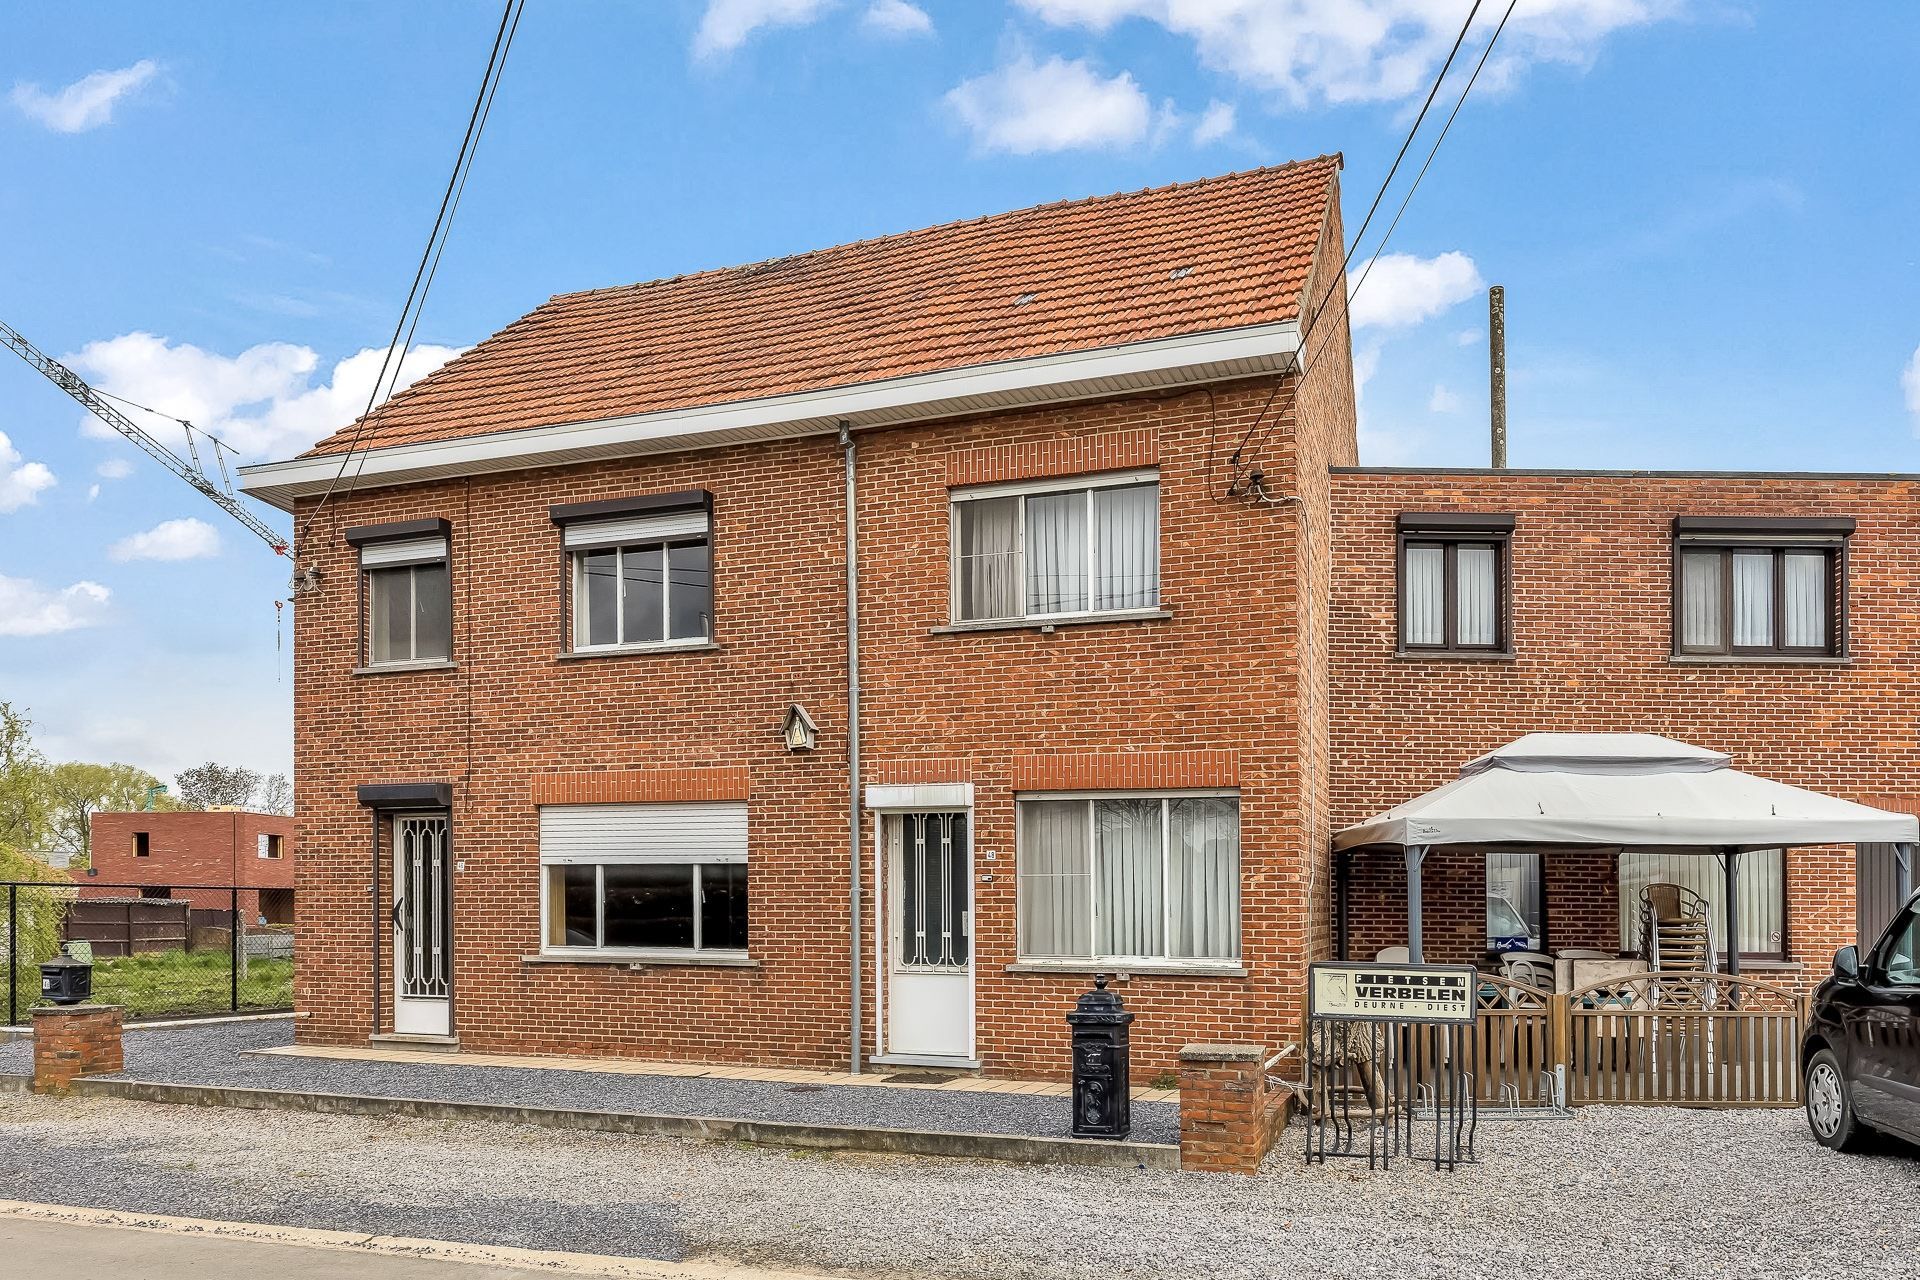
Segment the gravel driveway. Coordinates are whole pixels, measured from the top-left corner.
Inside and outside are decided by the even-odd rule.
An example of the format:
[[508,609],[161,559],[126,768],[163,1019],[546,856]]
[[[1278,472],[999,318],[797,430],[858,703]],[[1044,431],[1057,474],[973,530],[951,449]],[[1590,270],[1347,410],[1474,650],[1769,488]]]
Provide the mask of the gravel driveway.
[[1484,1164],[1449,1175],[1409,1166],[1371,1175],[1362,1167],[1303,1168],[1296,1129],[1259,1178],[797,1153],[492,1124],[226,1111],[125,1102],[0,1096],[0,1198],[666,1258],[705,1256],[896,1275],[1015,1277],[1537,1276],[1541,1277],[1914,1275],[1920,1252],[1920,1165],[1906,1148],[1839,1157],[1812,1144],[1798,1113],[1586,1108],[1571,1120],[1502,1121],[1482,1126]]
[[[795,1087],[777,1082],[690,1077],[627,1075],[568,1070],[460,1065],[457,1058],[434,1064],[304,1058],[246,1052],[293,1042],[290,1020],[208,1023],[203,1026],[129,1031],[125,1036],[126,1078],[157,1082],[460,1101],[643,1114],[681,1115],[931,1131],[1066,1137],[1070,1129],[1070,1104],[1062,1097],[861,1086]],[[1177,1143],[1178,1104],[1137,1102],[1133,1106],[1133,1142]],[[31,1044],[0,1045],[0,1073],[30,1074]]]

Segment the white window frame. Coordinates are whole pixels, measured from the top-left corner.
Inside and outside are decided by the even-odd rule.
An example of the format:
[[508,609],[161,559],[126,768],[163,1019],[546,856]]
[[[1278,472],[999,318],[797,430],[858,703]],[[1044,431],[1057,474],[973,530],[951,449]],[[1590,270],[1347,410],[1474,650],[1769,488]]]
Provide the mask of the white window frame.
[[[1095,490],[1153,485],[1158,505],[1160,475],[1157,467],[1093,475],[977,485],[950,490],[949,516],[950,624],[960,626],[1000,623],[1160,615],[1160,558],[1158,541],[1155,548],[1155,605],[1124,609],[1096,609],[1094,594],[1099,564],[1094,501]],[[1083,492],[1086,498],[1086,529],[1084,609],[1035,614],[1027,609],[1026,560],[1026,497]],[[964,503],[1017,496],[1013,557],[1018,611],[1005,617],[965,618],[961,616],[960,508]]]
[[[599,545],[569,547],[565,550],[571,562],[570,651],[577,653],[640,652],[706,647],[713,643],[713,558],[711,530],[697,535]],[[672,610],[671,548],[698,542],[706,547],[708,555],[708,578],[705,634],[697,637],[670,638]],[[656,641],[625,641],[627,579],[624,570],[627,551],[646,550],[661,554],[662,580],[661,632],[663,638]],[[596,644],[583,641],[587,616],[583,606],[586,556],[610,551],[615,552],[615,607],[616,641]]]
[[[560,957],[587,957],[643,960],[648,959],[697,958],[749,960],[750,948],[710,948],[703,945],[703,925],[700,907],[704,867],[726,865],[750,866],[745,856],[708,856],[683,862],[649,861],[644,863],[544,861],[540,865],[540,921],[541,955]],[[685,948],[671,947],[615,948],[602,945],[605,937],[605,869],[624,865],[691,867],[693,871],[693,922],[694,946]],[[594,946],[557,945],[548,938],[553,871],[573,866],[591,866],[595,872]],[[749,930],[752,918],[752,873],[748,872]]]
[[[1020,806],[1029,802],[1084,802],[1089,804],[1088,920],[1090,940],[1099,938],[1098,828],[1091,815],[1091,803],[1102,800],[1153,800],[1161,804],[1161,898],[1163,914],[1170,906],[1170,803],[1182,799],[1234,799],[1237,817],[1244,818],[1241,791],[1236,788],[1213,789],[1111,790],[1060,792],[1024,792],[1016,794],[1016,949],[1020,964],[1075,967],[1083,970],[1090,966],[1117,967],[1127,966],[1208,971],[1240,967],[1244,962],[1244,839],[1240,845],[1240,872],[1234,888],[1234,910],[1239,919],[1239,955],[1210,957],[1138,956],[1107,955],[1094,951],[1082,956],[1031,952],[1020,921],[1019,896],[1023,891],[1027,855]],[[1171,930],[1163,923],[1163,945]]]

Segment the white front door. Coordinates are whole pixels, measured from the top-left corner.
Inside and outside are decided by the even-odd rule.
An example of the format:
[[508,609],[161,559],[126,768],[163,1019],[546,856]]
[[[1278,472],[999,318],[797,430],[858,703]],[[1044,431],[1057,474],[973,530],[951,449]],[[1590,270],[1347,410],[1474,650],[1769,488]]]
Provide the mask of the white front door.
[[415,1035],[450,1035],[450,948],[448,819],[446,814],[397,816],[392,820],[393,876],[394,1033]]
[[973,995],[971,938],[971,864],[968,813],[961,812],[886,814],[883,824],[887,884],[887,927],[885,931],[887,1026],[882,1050],[889,1057],[966,1060],[973,1056]]

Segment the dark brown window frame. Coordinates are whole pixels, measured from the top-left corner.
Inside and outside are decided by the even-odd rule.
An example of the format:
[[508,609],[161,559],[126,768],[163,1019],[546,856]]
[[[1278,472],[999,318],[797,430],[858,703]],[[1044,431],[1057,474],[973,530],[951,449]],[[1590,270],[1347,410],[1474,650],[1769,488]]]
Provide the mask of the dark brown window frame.
[[[1511,540],[1516,518],[1507,514],[1468,512],[1404,513],[1397,518],[1395,593],[1396,652],[1419,657],[1473,657],[1504,656],[1512,654],[1511,593]],[[1491,546],[1495,553],[1495,594],[1494,641],[1486,645],[1465,645],[1457,642],[1457,550],[1462,545]],[[1444,549],[1443,588],[1443,644],[1414,644],[1407,639],[1405,607],[1407,553],[1411,547],[1437,545]]]
[[[1856,522],[1849,518],[1803,518],[1675,517],[1671,562],[1671,653],[1678,658],[1725,658],[1731,660],[1804,659],[1844,659],[1849,656],[1848,609],[1849,550]],[[1785,565],[1788,554],[1822,553],[1827,563],[1827,643],[1819,646],[1789,646],[1776,642],[1785,633]],[[1764,646],[1734,645],[1733,556],[1738,552],[1771,554],[1773,560],[1772,631],[1776,643]],[[1714,645],[1689,645],[1684,642],[1685,556],[1716,553],[1721,561],[1720,606],[1723,639]]]
[[[454,545],[451,522],[444,518],[426,518],[415,520],[351,527],[344,531],[343,539],[355,549],[357,598],[356,606],[358,630],[356,672],[379,671],[401,671],[452,665],[456,662],[457,615],[453,569]],[[438,535],[446,544],[445,564],[448,576],[449,611],[448,624],[448,655],[446,659],[412,663],[389,663],[374,667],[370,660],[369,574],[381,566],[370,567],[360,562],[360,550],[369,544]]]

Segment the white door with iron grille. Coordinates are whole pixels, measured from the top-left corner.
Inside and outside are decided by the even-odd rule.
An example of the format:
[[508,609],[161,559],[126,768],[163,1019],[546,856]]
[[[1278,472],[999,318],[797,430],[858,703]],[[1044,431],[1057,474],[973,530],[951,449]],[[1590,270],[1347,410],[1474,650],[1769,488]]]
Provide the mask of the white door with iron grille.
[[392,821],[393,877],[394,1033],[405,1035],[450,1035],[450,973],[451,969],[449,822],[446,814],[396,816]]
[[971,942],[971,858],[968,814],[964,812],[890,813],[882,818],[887,910],[884,948],[887,1021],[883,1049],[888,1058],[968,1060],[973,1054],[974,1011]]

